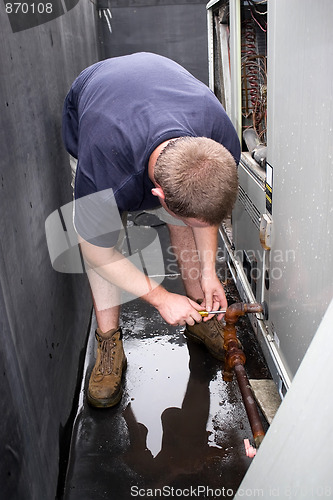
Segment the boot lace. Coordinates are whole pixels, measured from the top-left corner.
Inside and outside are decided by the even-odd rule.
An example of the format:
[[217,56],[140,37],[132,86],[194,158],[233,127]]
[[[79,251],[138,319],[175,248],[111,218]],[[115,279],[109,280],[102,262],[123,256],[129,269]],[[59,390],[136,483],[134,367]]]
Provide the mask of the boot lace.
[[113,365],[116,344],[115,340],[112,336],[110,339],[105,339],[99,340],[100,356],[100,361],[99,365],[97,369],[98,372],[103,375],[107,375],[111,374]]

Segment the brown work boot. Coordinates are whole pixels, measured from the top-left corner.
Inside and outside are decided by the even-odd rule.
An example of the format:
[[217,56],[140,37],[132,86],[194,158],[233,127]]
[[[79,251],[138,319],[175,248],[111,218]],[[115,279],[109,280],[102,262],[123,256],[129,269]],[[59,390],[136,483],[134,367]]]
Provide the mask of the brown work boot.
[[216,315],[213,318],[206,322],[195,323],[193,326],[187,325],[184,334],[189,339],[199,343],[203,343],[212,355],[219,360],[224,361],[224,350],[223,346],[224,342],[223,327],[221,321],[217,320]]
[[126,368],[127,362],[122,343],[122,334],[121,328],[113,329],[103,334],[100,329],[97,329],[95,335],[98,343],[97,348],[97,353],[96,362],[90,377],[87,398],[89,403],[95,407],[110,407],[115,405],[120,401],[123,391],[121,381],[123,370]]

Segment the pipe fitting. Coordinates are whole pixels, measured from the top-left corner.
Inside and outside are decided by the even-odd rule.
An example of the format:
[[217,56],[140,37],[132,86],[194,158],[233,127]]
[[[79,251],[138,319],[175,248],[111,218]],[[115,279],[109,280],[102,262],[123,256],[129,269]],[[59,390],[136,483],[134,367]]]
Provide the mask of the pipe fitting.
[[225,320],[226,324],[235,324],[240,316],[244,316],[246,312],[247,313],[259,313],[263,311],[262,305],[258,303],[234,303],[227,308],[225,315]]
[[257,313],[262,312],[262,306],[257,303],[244,303],[234,303],[227,308],[224,318],[225,319],[224,334],[225,364],[223,375],[224,380],[231,381],[233,377],[233,368],[239,364],[245,365],[246,357],[241,348],[242,347],[237,337],[236,326],[235,326],[240,316],[244,316],[246,312],[253,313]]
[[238,365],[244,365],[246,361],[246,357],[242,349],[240,349],[237,341],[230,340],[228,345],[228,349],[225,355],[225,361],[223,373],[223,381],[233,381],[233,372],[234,368]]

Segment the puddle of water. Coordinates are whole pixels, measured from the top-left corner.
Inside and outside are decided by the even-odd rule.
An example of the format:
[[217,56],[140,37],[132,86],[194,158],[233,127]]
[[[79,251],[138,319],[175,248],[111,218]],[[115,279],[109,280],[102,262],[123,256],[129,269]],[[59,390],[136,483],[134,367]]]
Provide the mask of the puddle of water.
[[125,345],[128,362],[128,368],[126,376],[126,393],[131,403],[131,407],[136,420],[141,423],[148,429],[147,440],[147,447],[155,457],[161,449],[162,439],[162,428],[161,415],[166,408],[172,407],[181,408],[189,376],[189,370],[188,365],[189,357],[186,345],[181,346],[170,342],[170,335],[158,336],[148,339],[126,339]]

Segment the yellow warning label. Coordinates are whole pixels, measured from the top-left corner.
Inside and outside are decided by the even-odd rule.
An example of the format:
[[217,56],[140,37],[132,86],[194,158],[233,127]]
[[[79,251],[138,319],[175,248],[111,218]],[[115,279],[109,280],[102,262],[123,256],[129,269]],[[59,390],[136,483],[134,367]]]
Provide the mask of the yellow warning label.
[[266,164],[266,180],[265,184],[266,198],[266,208],[269,213],[272,214],[272,208],[273,188],[273,168],[267,161]]

